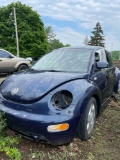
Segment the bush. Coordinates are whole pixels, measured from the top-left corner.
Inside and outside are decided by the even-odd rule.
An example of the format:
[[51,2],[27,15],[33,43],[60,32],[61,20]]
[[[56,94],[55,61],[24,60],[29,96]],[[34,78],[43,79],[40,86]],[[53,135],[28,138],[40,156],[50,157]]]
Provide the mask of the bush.
[[8,136],[5,134],[6,126],[6,122],[4,117],[4,113],[1,113],[0,111],[0,152],[4,152],[8,157],[10,160],[21,160],[21,154],[17,148],[16,147],[17,143],[18,145],[20,141],[20,137],[16,137]]
[[1,113],[0,111],[0,137],[2,135],[4,130],[6,126],[6,123],[4,118],[2,117],[4,117],[4,113]]

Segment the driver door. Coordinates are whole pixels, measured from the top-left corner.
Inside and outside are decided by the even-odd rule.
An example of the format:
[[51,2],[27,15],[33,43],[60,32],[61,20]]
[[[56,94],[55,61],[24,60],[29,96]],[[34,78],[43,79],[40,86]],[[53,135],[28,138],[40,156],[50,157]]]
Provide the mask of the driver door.
[[[115,74],[114,75],[115,68],[110,62],[109,58],[104,49],[99,49],[101,50],[97,50],[99,51],[95,53],[95,63],[93,69],[93,73],[91,78],[92,82],[93,80],[99,88],[101,92],[102,102],[105,102],[107,99],[108,98],[110,97],[113,91],[114,84]],[[96,63],[99,61],[107,62],[108,64],[108,68],[102,69],[97,69],[96,67]]]

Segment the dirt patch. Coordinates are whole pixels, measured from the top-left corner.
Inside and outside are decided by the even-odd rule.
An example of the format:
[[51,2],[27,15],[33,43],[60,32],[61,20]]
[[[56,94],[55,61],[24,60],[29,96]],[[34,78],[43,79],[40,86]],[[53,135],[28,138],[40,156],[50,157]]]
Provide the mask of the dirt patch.
[[[57,146],[53,146],[45,144],[39,143],[23,138],[22,137],[21,142],[18,147],[22,155],[22,160],[74,160],[118,160],[120,156],[120,105],[119,107],[120,101],[116,102],[112,101],[111,102],[108,107],[104,110],[97,120],[95,129],[93,135],[91,139],[87,141],[82,141],[76,138],[75,138],[73,142],[67,145]],[[1,159],[6,160],[7,160],[6,156],[2,153],[0,153],[0,155]],[[9,135],[14,134],[14,132],[10,131],[9,130]]]

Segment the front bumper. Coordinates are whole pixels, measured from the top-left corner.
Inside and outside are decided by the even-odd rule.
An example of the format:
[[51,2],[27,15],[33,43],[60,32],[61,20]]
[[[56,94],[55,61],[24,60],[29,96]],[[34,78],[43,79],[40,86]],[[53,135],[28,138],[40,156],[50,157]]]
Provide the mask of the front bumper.
[[[0,110],[4,112],[5,112],[7,123],[10,128],[28,137],[37,141],[39,141],[52,144],[53,145],[59,145],[71,142],[73,139],[76,133],[78,126],[80,118],[80,116],[75,114],[63,114],[65,113],[59,114],[54,112],[49,114],[45,114],[31,113],[25,111],[21,111],[19,106],[19,110],[13,109],[18,106],[17,105],[16,103],[5,100],[4,102],[4,100],[0,98]],[[49,125],[62,124],[64,123],[68,123],[69,125],[69,126],[68,130],[59,132],[48,132],[47,128]],[[12,108],[10,107],[12,104]]]

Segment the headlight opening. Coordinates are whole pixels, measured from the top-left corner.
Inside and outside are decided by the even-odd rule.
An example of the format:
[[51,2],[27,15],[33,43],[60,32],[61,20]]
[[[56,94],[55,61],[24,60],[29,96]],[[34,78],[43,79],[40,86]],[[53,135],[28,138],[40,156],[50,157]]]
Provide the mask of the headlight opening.
[[56,93],[52,96],[51,102],[53,107],[57,109],[64,109],[70,106],[71,102],[72,104],[73,97],[72,93],[66,90],[61,90],[63,91],[60,91]]

